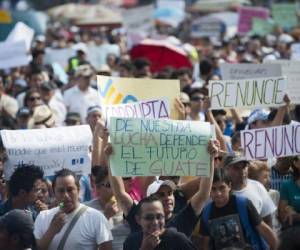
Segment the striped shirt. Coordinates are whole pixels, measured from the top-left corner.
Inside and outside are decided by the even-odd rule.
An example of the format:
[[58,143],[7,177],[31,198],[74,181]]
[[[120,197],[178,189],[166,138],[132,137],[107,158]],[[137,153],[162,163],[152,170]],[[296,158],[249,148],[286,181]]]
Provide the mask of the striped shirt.
[[280,192],[281,186],[284,180],[292,180],[292,172],[290,171],[286,174],[284,175],[280,174],[278,170],[273,166],[271,168],[271,189],[272,189],[276,190]]

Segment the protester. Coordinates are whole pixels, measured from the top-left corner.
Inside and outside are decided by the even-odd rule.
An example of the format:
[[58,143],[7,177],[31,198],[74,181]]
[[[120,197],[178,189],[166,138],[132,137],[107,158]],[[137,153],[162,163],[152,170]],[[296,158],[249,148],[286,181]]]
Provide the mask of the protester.
[[0,216],[1,216],[14,209],[28,209],[32,211],[33,218],[37,217],[36,216],[36,211],[35,211],[29,207],[32,206],[37,202],[39,193],[41,189],[41,184],[43,177],[43,171],[39,167],[32,165],[22,165],[15,170],[11,176],[8,185],[8,200],[0,205]]
[[64,249],[91,249],[111,249],[111,244],[112,238],[109,225],[103,214],[96,210],[79,203],[79,182],[74,172],[67,169],[63,169],[55,174],[52,185],[55,197],[60,207],[57,207],[43,211],[39,214],[35,222],[34,234],[36,239],[38,248],[41,249],[55,249],[59,248]]
[[19,250],[34,249],[35,245],[35,241],[33,233],[34,227],[34,223],[30,212],[20,209],[14,209],[4,215],[4,216],[0,217],[0,249]]
[[143,231],[132,234],[128,237],[124,243],[124,250],[131,250],[166,249],[197,249],[188,238],[185,234],[179,232],[174,228],[165,228],[165,218],[163,205],[159,199],[153,196],[142,199],[138,206],[137,216],[137,220]]
[[211,193],[212,202],[208,203],[204,208],[201,218],[201,232],[205,237],[205,245],[204,249],[225,249],[229,247],[235,247],[239,249],[247,249],[247,247],[253,249],[267,249],[267,247],[261,238],[262,236],[266,241],[270,248],[275,250],[277,246],[277,239],[271,228],[264,222],[253,205],[251,201],[244,197],[230,194],[231,188],[231,182],[226,175],[224,169],[220,168],[215,171]]

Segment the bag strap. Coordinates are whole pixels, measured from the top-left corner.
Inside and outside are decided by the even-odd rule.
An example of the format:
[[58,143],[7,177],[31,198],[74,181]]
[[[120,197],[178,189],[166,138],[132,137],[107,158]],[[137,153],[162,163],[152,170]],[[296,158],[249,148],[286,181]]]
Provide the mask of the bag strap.
[[76,213],[72,219],[61,240],[58,246],[57,250],[63,250],[67,239],[70,233],[78,220],[82,214],[86,211],[88,207],[84,205],[82,205],[82,206]]

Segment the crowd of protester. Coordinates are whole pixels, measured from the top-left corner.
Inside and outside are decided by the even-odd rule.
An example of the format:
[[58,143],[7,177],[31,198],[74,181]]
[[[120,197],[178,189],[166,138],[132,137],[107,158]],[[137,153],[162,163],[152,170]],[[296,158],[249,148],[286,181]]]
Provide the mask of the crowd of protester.
[[[300,27],[287,32],[278,26],[271,35],[263,36],[221,38],[218,42],[204,39],[196,46],[199,60],[194,63],[194,68],[175,69],[169,66],[159,72],[151,72],[151,62],[143,57],[132,61],[127,46],[126,33],[115,30],[96,29],[88,30],[76,29],[70,25],[59,25],[50,23],[45,36],[38,36],[34,39],[31,50],[32,62],[26,66],[0,71],[0,129],[44,129],[56,127],[89,124],[93,134],[93,144],[91,174],[78,176],[68,169],[62,169],[50,180],[37,165],[24,165],[15,170],[9,181],[4,181],[5,148],[1,146],[0,171],[0,249],[140,249],[144,250],[159,249],[300,249],[298,237],[300,225],[300,156],[250,161],[243,157],[239,131],[246,129],[264,128],[300,122],[300,106],[291,104],[287,95],[284,99],[285,105],[279,108],[245,110],[233,109],[211,111],[208,90],[209,80],[221,80],[220,63],[261,63],[265,60],[291,59],[291,45],[300,41]],[[103,115],[95,82],[97,74],[122,77],[166,79],[179,79],[181,91],[177,107],[182,119],[192,121],[208,121],[216,126],[216,140],[209,141],[208,150],[211,157],[211,177],[177,177],[171,176],[149,177],[124,177],[112,176],[108,160],[114,149],[108,141],[109,131],[105,128]],[[105,64],[96,70],[88,60],[86,51],[79,47],[74,57],[70,58],[66,70],[69,81],[65,84],[61,82],[51,66],[44,63],[45,48],[67,48],[77,43],[94,44],[98,45],[108,43],[117,45],[121,54],[108,54]],[[182,38],[181,30],[176,30],[171,34]],[[185,42],[192,40],[185,36]]]

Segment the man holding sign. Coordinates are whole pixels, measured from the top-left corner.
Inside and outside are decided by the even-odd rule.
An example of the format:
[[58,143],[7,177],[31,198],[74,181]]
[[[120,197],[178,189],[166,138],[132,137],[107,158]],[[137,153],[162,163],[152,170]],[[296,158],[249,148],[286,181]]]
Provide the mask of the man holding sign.
[[[149,196],[155,196],[162,202],[164,210],[166,223],[166,227],[175,227],[178,231],[183,233],[187,236],[190,237],[193,230],[196,225],[198,216],[199,216],[206,201],[209,197],[211,187],[214,165],[214,156],[219,152],[219,142],[210,140],[207,146],[207,149],[210,155],[211,160],[209,177],[201,179],[198,190],[192,197],[189,204],[176,215],[173,212],[175,204],[175,201],[173,193],[176,188],[175,184],[171,181],[155,181],[148,187],[147,194]],[[112,176],[110,171],[110,180],[114,194],[124,213],[133,233],[141,229],[135,219],[137,213],[138,207],[134,202],[130,196],[126,193],[122,179],[120,176]],[[112,148],[109,144],[105,150],[106,154],[111,155],[112,153]],[[102,140],[105,145],[108,139],[107,136]]]

